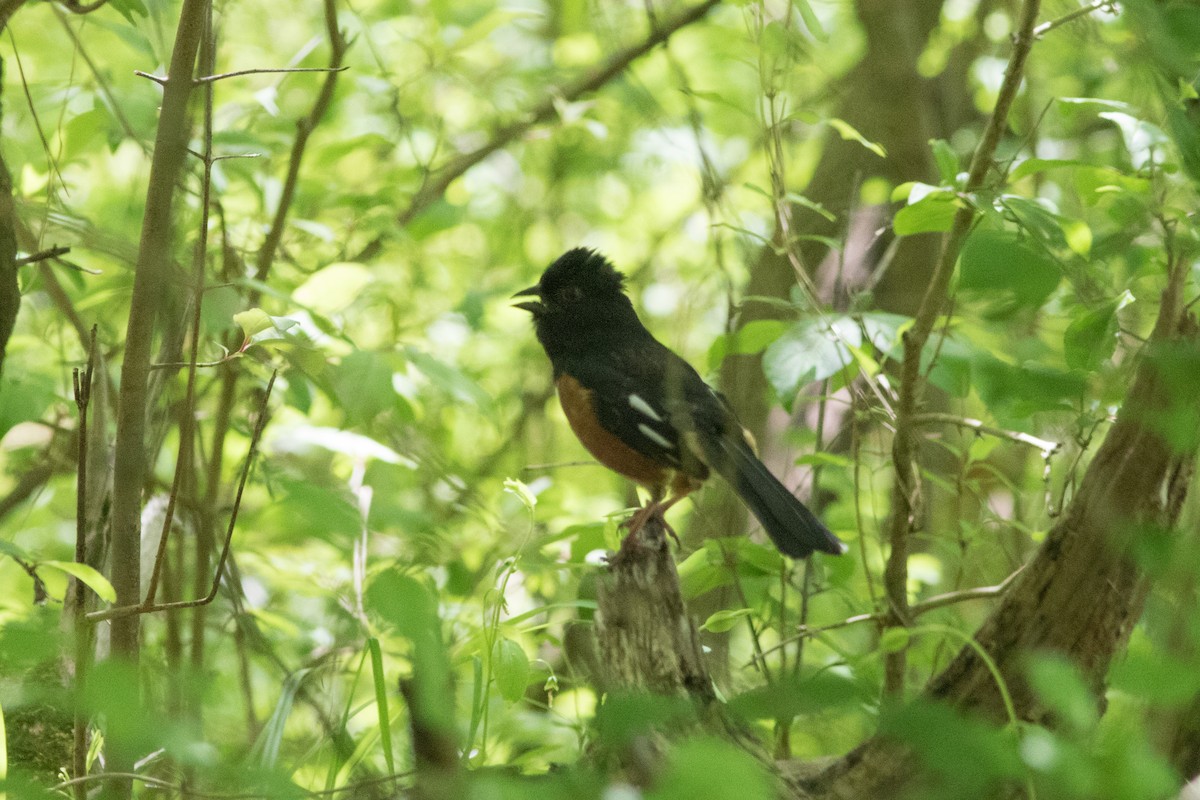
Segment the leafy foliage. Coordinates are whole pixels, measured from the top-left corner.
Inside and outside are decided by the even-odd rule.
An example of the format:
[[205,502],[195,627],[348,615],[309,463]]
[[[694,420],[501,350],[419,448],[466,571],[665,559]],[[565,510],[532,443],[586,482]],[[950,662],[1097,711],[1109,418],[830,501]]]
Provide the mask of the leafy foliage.
[[[689,542],[678,567],[687,600],[716,603],[699,621],[728,646],[730,673],[719,691],[739,723],[782,756],[840,755],[877,730],[908,744],[933,775],[918,797],[974,797],[1019,785],[1048,798],[1166,798],[1183,777],[1157,729],[1196,707],[1200,669],[1195,535],[1143,531],[1136,554],[1155,585],[1102,706],[1072,664],[1034,653],[1024,675],[1049,718],[1002,726],[926,700],[880,704],[883,654],[908,647],[912,689],[945,667],[960,641],[951,636],[878,631],[891,458],[888,409],[908,316],[875,277],[854,284],[846,264],[885,275],[895,250],[947,231],[960,207],[979,214],[959,259],[954,297],[921,364],[954,418],[978,421],[930,435],[940,461],[926,476],[930,513],[908,563],[911,602],[1003,581],[1033,551],[1070,496],[1119,407],[1138,359],[1159,364],[1168,396],[1152,423],[1179,452],[1195,447],[1198,425],[1185,400],[1195,393],[1200,357],[1192,347],[1144,351],[1169,267],[1189,265],[1188,301],[1197,293],[1197,13],[1189,5],[1136,2],[1052,29],[1035,47],[1028,79],[986,191],[964,193],[962,170],[994,93],[1010,21],[984,3],[947,3],[917,61],[948,123],[914,160],[880,131],[846,118],[829,86],[869,86],[858,66],[871,46],[852,4],[722,3],[604,81],[595,77],[607,58],[645,41],[688,6],[563,3],[336,4],[336,19],[351,44],[324,117],[297,130],[331,76],[321,71],[243,74],[200,85],[212,89],[212,136],[195,120],[192,151],[212,146],[210,194],[202,158],[191,161],[176,195],[172,283],[162,301],[149,409],[151,465],[143,525],[143,576],[151,573],[167,495],[178,493],[159,600],[181,602],[208,591],[267,377],[280,370],[265,441],[246,484],[221,591],[212,606],[146,615],[140,672],[101,660],[79,697],[61,691],[58,660],[73,661],[67,575],[81,579],[106,608],[113,588],[96,569],[74,563],[78,426],[71,372],[87,363],[87,328],[98,326],[99,358],[91,412],[93,553],[104,554],[103,498],[122,355],[161,87],[133,72],[165,73],[178,3],[117,0],[84,17],[47,2],[19,8],[3,41],[3,157],[13,175],[21,253],[69,245],[67,257],[20,267],[23,304],[0,386],[0,742],[36,735],[13,714],[85,709],[95,733],[90,769],[111,741],[128,748],[151,790],[189,780],[207,789],[281,797],[409,785],[414,741],[397,682],[411,678],[433,720],[452,732],[481,797],[620,797],[625,783],[589,758],[595,747],[615,752],[653,729],[690,730],[699,712],[685,701],[601,693],[587,644],[599,552],[615,547],[624,485],[583,458],[550,397],[548,369],[524,318],[506,299],[569,245],[598,246],[629,273],[633,297],[655,333],[713,376],[732,361],[761,355],[765,397],[807,424],[768,432],[763,448],[812,485],[822,516],[852,552],[796,566],[754,538],[724,535]],[[215,8],[217,71],[326,66],[323,8],[246,2]],[[646,797],[775,797],[776,785],[761,763],[727,742],[693,735],[674,747]],[[792,254],[813,244],[844,298],[824,304],[799,281],[790,296],[744,297],[740,288],[767,255]],[[925,619],[965,636],[984,618],[985,599],[933,606]],[[834,197],[805,184],[840,141],[856,152]],[[8,761],[8,785],[65,789],[61,769]],[[185,405],[191,311],[201,300],[195,409]],[[834,235],[778,227],[790,213],[835,225]],[[198,445],[180,461],[183,420],[195,420]],[[196,253],[204,197],[209,196],[208,250]],[[763,304],[777,313],[737,327],[738,317]],[[202,259],[204,291],[190,291],[193,259]],[[862,208],[879,216],[867,229],[851,222]],[[676,528],[700,529],[680,510]]]

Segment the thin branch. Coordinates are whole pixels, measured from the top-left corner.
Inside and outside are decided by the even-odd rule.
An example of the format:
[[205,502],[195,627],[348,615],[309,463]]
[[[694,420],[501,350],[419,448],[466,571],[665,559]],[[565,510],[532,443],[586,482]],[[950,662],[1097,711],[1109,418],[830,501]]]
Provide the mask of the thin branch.
[[398,224],[403,226],[440,197],[452,182],[493,153],[503,148],[536,126],[548,121],[557,114],[560,104],[572,102],[599,89],[621,74],[635,61],[666,41],[679,30],[703,18],[721,0],[705,0],[698,5],[681,13],[658,26],[642,41],[616,54],[592,73],[581,78],[550,89],[543,101],[522,116],[520,120],[501,127],[492,136],[490,140],[473,151],[460,155],[428,175],[424,183],[413,196],[407,208],[398,215]]
[[157,83],[161,86],[166,86],[168,82],[169,78],[155,75],[141,70],[134,70],[134,75],[145,78]]
[[[192,468],[196,426],[195,411],[196,382],[207,256],[209,219],[211,204],[213,116],[213,87],[210,82],[204,86],[203,137],[205,150],[202,156],[203,170],[201,184],[200,216],[197,240],[193,253],[194,266],[191,331],[185,395],[179,426],[179,443],[172,484],[163,518],[162,528],[153,570],[143,604],[153,605],[164,563],[177,500],[182,487],[183,476]],[[201,62],[213,59],[211,37],[206,37],[201,56]],[[202,63],[200,69],[211,67]]]
[[[332,101],[337,80],[348,45],[338,25],[336,9],[333,0],[324,0],[325,22],[330,45],[330,59],[327,73],[316,100],[308,115],[297,122],[297,134],[292,147],[287,171],[272,224],[260,248],[256,262],[255,281],[265,283],[281,241],[295,195],[301,165],[310,136],[325,115]],[[260,292],[256,289],[249,294],[249,306],[258,305]]]
[[[1004,593],[1011,585],[1025,567],[1020,567],[998,584],[954,591],[936,595],[923,601],[910,605],[908,611],[913,619],[928,612],[967,601],[994,598]],[[829,631],[867,622],[885,622],[891,611],[879,611],[854,615],[833,623],[814,627],[799,625],[797,634],[781,641],[764,651],[763,655],[767,655],[788,645]],[[743,666],[750,666],[754,661],[749,661]]]
[[15,262],[15,266],[19,267],[58,257],[70,252],[71,248],[68,246],[56,246],[45,250],[41,251],[22,257],[18,257]]
[[913,426],[933,424],[949,424],[973,430],[977,432],[1011,440],[1018,443],[1030,446],[1040,451],[1044,457],[1048,457],[1062,449],[1062,443],[1043,439],[1023,432],[1007,430],[988,425],[977,419],[957,416],[953,414],[933,412],[916,414],[912,419]]
[[[76,526],[75,563],[83,564],[87,563],[87,526],[88,444],[88,416],[97,351],[96,347],[97,325],[91,329],[87,363],[82,375],[78,369],[73,370],[73,391],[78,413]],[[74,689],[82,696],[91,654],[91,638],[85,620],[87,589],[84,581],[74,578],[74,613],[72,622],[75,639],[74,670]],[[87,769],[87,716],[80,708],[75,715],[73,726],[72,766],[75,777],[85,776]],[[75,791],[76,800],[86,800],[86,791],[81,787]]]
[[245,487],[261,438],[268,416],[268,404],[277,375],[277,369],[272,375],[263,394],[249,448],[243,467],[230,516],[223,548],[213,578],[210,591],[203,597],[191,600],[157,604],[146,602],[115,607],[87,614],[87,619],[91,622],[120,619],[142,614],[184,608],[191,608],[210,604],[215,598],[220,586],[221,576],[227,561]]
[[349,70],[348,66],[333,66],[329,67],[297,68],[253,68],[205,76],[194,79],[194,84],[198,85],[230,78],[259,74],[304,73],[316,73],[339,72]]
[[[888,627],[907,625],[909,616],[907,589],[908,534],[917,523],[919,489],[916,470],[917,447],[914,417],[923,392],[920,357],[947,300],[955,263],[964,241],[975,219],[976,211],[968,202],[957,210],[951,229],[944,237],[939,258],[911,328],[903,336],[904,353],[896,412],[896,431],[893,444],[894,482],[891,501],[892,511],[888,538],[891,548],[885,568],[884,581],[889,613]],[[1020,86],[1027,58],[1034,42],[1034,29],[1040,8],[1040,0],[1024,0],[1008,63],[992,114],[972,159],[963,193],[968,196],[982,188],[1000,140],[1007,126],[1008,114]],[[902,649],[888,654],[885,663],[885,694],[898,694],[903,690],[907,653]]]
[[1077,19],[1091,14],[1096,11],[1107,9],[1113,13],[1117,13],[1116,0],[1095,0],[1094,2],[1074,10],[1060,17],[1037,26],[1033,30],[1034,38],[1040,38],[1050,31]]

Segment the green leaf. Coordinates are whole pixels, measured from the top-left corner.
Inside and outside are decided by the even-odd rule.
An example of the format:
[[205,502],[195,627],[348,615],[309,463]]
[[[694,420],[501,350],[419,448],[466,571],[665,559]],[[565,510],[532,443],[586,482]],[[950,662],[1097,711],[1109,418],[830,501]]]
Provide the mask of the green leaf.
[[1042,250],[1029,245],[1013,231],[981,229],[974,230],[967,240],[960,255],[959,288],[987,293],[1000,293],[1018,305],[1033,308],[1040,307],[1061,281],[1061,271],[1056,261]]
[[886,158],[887,154],[885,148],[880,144],[868,140],[855,128],[844,120],[837,118],[830,118],[829,123],[843,140],[856,142],[879,157]]
[[681,592],[684,598],[688,600],[693,599],[714,589],[732,583],[733,575],[731,570],[712,563],[708,552],[703,548],[690,554],[678,567]]
[[1133,301],[1133,296],[1127,290],[1120,296],[1086,312],[1071,322],[1064,333],[1064,356],[1068,366],[1072,368],[1091,371],[1111,357],[1116,348],[1118,328],[1116,312]]
[[1121,131],[1132,164],[1135,169],[1140,170],[1151,164],[1165,164],[1171,153],[1169,147],[1170,138],[1157,126],[1126,113],[1118,111],[1100,112],[1099,117],[1115,123]]
[[512,703],[521,699],[530,681],[531,672],[527,656],[519,644],[507,638],[502,638],[496,644],[493,659],[493,672],[498,689],[505,700]]
[[729,703],[730,710],[745,720],[764,720],[783,719],[820,712],[832,708],[850,708],[870,701],[870,690],[845,675],[829,670],[825,670],[808,676],[789,676],[780,681],[752,689],[732,698]]
[[5,363],[5,371],[0,382],[0,438],[18,424],[40,418],[56,397],[56,382],[52,376],[31,368],[19,369],[17,360],[12,357],[12,340],[10,340],[10,351]]
[[885,653],[894,653],[902,651],[908,647],[911,639],[910,631],[906,628],[902,627],[893,627],[885,630],[881,636],[879,644],[880,650]]
[[732,744],[712,738],[698,738],[683,741],[677,745],[671,753],[666,771],[645,796],[647,800],[694,800],[698,798],[737,798],[741,800],[771,800],[778,796],[773,779],[762,764],[752,755]]
[[676,727],[695,718],[697,709],[687,698],[673,695],[655,695],[616,691],[608,694],[595,716],[595,726],[600,740],[613,749],[622,748],[637,737],[657,728]]
[[933,232],[945,232],[951,229],[958,207],[958,202],[953,196],[939,193],[929,195],[900,209],[893,218],[892,228],[898,237]]
[[785,321],[767,319],[750,321],[730,334],[725,334],[717,337],[708,351],[707,362],[710,370],[716,370],[727,356],[757,354],[781,336],[791,324]]
[[824,42],[828,42],[828,35],[821,24],[819,19],[813,10],[808,0],[794,0],[794,4],[798,11],[805,26],[811,35],[819,41]]
[[938,797],[972,798],[990,796],[1004,783],[1022,774],[1022,767],[1017,751],[1017,739],[1002,729],[981,720],[965,716],[950,707],[925,700],[919,700],[909,705],[885,708],[879,726],[880,733],[903,743],[919,756],[926,766],[938,775],[942,790]]
[[743,619],[752,613],[752,609],[748,608],[726,609],[717,611],[708,617],[701,627],[704,630],[715,633],[721,633],[729,631]]
[[956,183],[960,167],[958,156],[950,144],[942,139],[931,139],[930,144],[938,169],[941,182],[948,185],[952,185]]
[[352,262],[337,262],[329,265],[315,272],[292,293],[296,303],[322,314],[332,314],[343,310],[359,299],[363,292],[375,279],[374,274],[364,265]]
[[1006,415],[1016,418],[1025,418],[1038,411],[1069,410],[1087,388],[1087,378],[1082,372],[1067,372],[1034,362],[1013,365],[999,360],[985,353],[976,353],[972,360],[972,372],[974,387],[993,414]]
[[801,194],[793,192],[788,192],[784,197],[789,201],[812,211],[820,216],[830,222],[836,222],[837,216],[831,212],[819,203],[812,200]]
[[274,326],[272,319],[266,312],[259,308],[252,308],[233,315],[233,320],[243,331],[246,340],[250,340],[256,335],[265,331],[271,330]]
[[380,733],[380,740],[386,763],[390,772],[395,772],[394,756],[392,750],[391,725],[386,677],[384,672],[381,647],[379,641],[376,637],[369,637],[367,643],[372,665],[372,676],[375,694],[377,717]]
[[409,346],[404,350],[411,363],[419,370],[436,386],[448,392],[458,400],[469,403],[489,412],[493,405],[492,397],[474,381],[458,369],[424,352]]
[[1080,167],[1091,167],[1085,162],[1076,160],[1058,159],[1029,158],[1023,161],[1014,168],[1009,175],[1009,182],[1016,182],[1028,176],[1051,170]]
[[516,496],[529,511],[533,510],[537,503],[537,498],[528,485],[519,480],[511,478],[506,478],[503,483],[504,491]]
[[862,343],[861,329],[852,317],[842,315],[823,318],[808,318],[795,324],[766,349],[763,361],[763,368],[768,380],[780,398],[789,406],[795,395],[805,386],[837,374],[851,364],[853,360],[849,347],[860,347]]
[[349,425],[362,424],[370,421],[383,412],[397,407],[398,399],[392,383],[393,369],[390,357],[367,351],[355,351],[342,358],[341,362],[332,368],[332,383],[340,406],[344,411]]
[[1115,663],[1110,674],[1113,687],[1130,693],[1143,701],[1170,708],[1182,708],[1200,692],[1200,672],[1193,661],[1186,660],[1157,649],[1150,650],[1131,647],[1124,657]]
[[1098,699],[1086,685],[1075,665],[1063,656],[1042,653],[1032,656],[1028,668],[1030,684],[1039,697],[1055,714],[1056,721],[1074,731],[1082,732],[1091,731],[1099,720]]
[[74,577],[86,585],[102,599],[107,602],[111,603],[116,601],[115,590],[107,579],[91,566],[75,562],[51,560],[39,562],[39,568],[48,567],[58,570]]

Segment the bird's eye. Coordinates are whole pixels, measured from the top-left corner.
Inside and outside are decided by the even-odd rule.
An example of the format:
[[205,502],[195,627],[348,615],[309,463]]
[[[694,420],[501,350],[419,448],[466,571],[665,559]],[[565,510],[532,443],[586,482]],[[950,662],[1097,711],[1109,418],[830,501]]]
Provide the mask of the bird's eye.
[[557,298],[560,303],[570,303],[578,300],[582,295],[582,291],[578,286],[571,285],[565,286],[558,290],[557,294]]

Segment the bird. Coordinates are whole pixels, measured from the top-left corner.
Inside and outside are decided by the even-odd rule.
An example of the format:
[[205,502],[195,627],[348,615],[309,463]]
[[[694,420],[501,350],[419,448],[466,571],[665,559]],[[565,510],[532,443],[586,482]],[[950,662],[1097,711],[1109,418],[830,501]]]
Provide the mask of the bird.
[[602,465],[648,489],[651,499],[627,521],[628,540],[652,517],[663,519],[666,510],[700,487],[713,472],[724,478],[761,524],[779,552],[794,558],[806,558],[815,551],[838,555],[848,548],[757,458],[751,440],[724,397],[706,383],[691,365],[656,339],[641,322],[625,289],[625,278],[606,257],[595,250],[579,247],[567,251],[546,268],[537,284],[513,294],[514,306],[531,313],[537,339],[548,357],[561,407],[576,437]]

